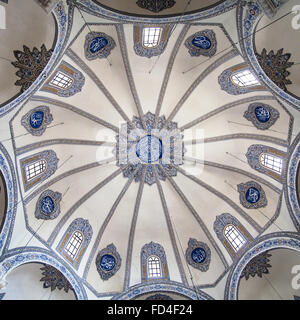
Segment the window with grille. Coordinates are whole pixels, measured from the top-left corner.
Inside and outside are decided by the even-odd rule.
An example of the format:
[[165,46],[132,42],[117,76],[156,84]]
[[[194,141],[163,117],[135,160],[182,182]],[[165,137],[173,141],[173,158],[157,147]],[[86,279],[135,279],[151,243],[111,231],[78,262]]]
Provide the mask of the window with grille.
[[143,46],[148,48],[152,48],[157,47],[160,41],[161,31],[162,33],[162,28],[154,27],[148,27],[143,29]]
[[75,231],[64,250],[73,260],[79,250],[80,247],[83,241],[83,236],[81,232],[77,231]]
[[36,162],[25,167],[25,172],[27,181],[34,178],[42,173],[46,170],[47,162],[43,159]]
[[250,71],[250,70],[247,69],[240,72],[236,73],[231,77],[232,81],[236,86],[243,87],[251,86],[260,84],[260,83],[256,78]]
[[235,251],[236,252],[243,246],[244,246],[247,241],[245,239],[242,235],[236,228],[235,226],[231,225],[227,225],[224,229],[224,233],[225,237],[231,245],[232,247]]
[[260,157],[260,163],[265,167],[277,173],[281,174],[282,172],[282,168],[283,164],[282,159],[269,154],[263,153]]
[[72,84],[73,83],[73,79],[60,71],[58,71],[54,77],[50,82],[51,85],[58,87],[62,89],[66,89],[70,87]]
[[150,256],[148,259],[148,278],[158,278],[162,277],[160,262],[160,260],[158,257],[154,256]]

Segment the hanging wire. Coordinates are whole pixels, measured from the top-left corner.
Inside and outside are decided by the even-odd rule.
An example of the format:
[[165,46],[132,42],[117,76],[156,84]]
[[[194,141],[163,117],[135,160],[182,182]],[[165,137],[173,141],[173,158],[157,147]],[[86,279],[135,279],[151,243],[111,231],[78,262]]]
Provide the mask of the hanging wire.
[[[262,27],[256,30],[249,35],[245,37],[242,37],[242,39],[237,41],[233,44],[217,53],[212,57],[216,57],[226,51],[235,47],[233,46],[239,44],[245,39],[248,38],[253,35],[253,36],[257,34],[259,32],[270,26],[280,20],[284,18],[293,12],[292,11],[285,14],[277,19]],[[194,69],[203,64],[211,59],[212,58],[209,58],[207,59],[185,71],[181,72],[184,74]]]
[[[173,26],[170,32],[169,39],[175,30],[180,21],[185,13],[188,7],[191,3],[192,0],[188,0],[183,12],[181,14],[179,17],[179,18]],[[158,56],[152,67],[149,71],[149,75],[152,72],[158,61],[162,53],[162,51]]]

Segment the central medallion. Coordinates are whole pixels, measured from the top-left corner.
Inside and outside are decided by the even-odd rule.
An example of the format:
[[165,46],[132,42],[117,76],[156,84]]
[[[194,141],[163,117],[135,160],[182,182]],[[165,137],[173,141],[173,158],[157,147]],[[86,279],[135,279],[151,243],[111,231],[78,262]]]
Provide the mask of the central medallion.
[[164,181],[166,177],[176,176],[177,172],[176,166],[183,164],[183,158],[184,150],[183,146],[182,135],[175,122],[167,121],[164,116],[155,118],[155,115],[148,111],[143,117],[143,121],[138,117],[134,117],[131,123],[126,123],[121,126],[120,134],[116,137],[117,141],[116,147],[114,151],[118,166],[122,168],[124,177],[133,178],[137,181],[141,181],[143,179],[146,184],[153,185],[157,178]]
[[163,151],[162,143],[161,139],[153,135],[147,135],[143,137],[137,142],[136,149],[136,154],[141,161],[145,163],[151,163],[156,162],[160,159],[162,158],[162,149]]

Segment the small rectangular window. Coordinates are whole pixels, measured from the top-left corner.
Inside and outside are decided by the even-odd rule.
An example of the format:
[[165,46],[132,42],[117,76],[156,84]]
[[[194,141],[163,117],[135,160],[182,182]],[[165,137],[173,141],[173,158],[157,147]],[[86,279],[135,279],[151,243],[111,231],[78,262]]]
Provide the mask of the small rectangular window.
[[243,87],[251,86],[260,84],[260,83],[256,78],[250,71],[251,70],[246,69],[233,75],[232,78],[233,83],[238,86]]
[[46,161],[44,160],[40,160],[36,162],[25,167],[25,172],[27,181],[39,175],[45,171],[46,167]]
[[144,46],[148,48],[153,48],[159,45],[160,38],[162,28],[156,27],[148,27],[143,29],[143,46]]
[[73,82],[73,79],[65,74],[59,71],[58,71],[54,77],[50,82],[51,85],[58,87],[62,89],[65,89],[71,86]]

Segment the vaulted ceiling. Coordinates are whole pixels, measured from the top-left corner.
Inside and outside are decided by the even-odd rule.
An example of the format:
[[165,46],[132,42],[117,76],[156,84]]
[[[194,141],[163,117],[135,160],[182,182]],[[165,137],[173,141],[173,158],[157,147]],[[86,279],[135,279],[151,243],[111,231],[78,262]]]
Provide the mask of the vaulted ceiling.
[[[140,16],[135,23],[132,16],[126,21],[99,14],[81,3],[77,6],[69,5],[69,40],[42,85],[17,107],[0,120],[6,128],[2,138],[12,138],[3,144],[8,149],[16,171],[16,180],[20,200],[14,232],[10,242],[10,248],[39,247],[62,259],[83,284],[89,298],[108,299],[119,296],[143,282],[141,266],[141,248],[154,241],[162,246],[167,260],[168,276],[165,281],[207,294],[209,298],[223,299],[226,277],[236,261],[217,235],[214,225],[218,216],[227,212],[240,223],[253,241],[268,233],[284,231],[296,232],[285,204],[283,182],[250,167],[246,154],[250,146],[256,144],[265,145],[287,155],[291,144],[298,132],[293,124],[298,118],[295,110],[265,87],[238,95],[226,91],[218,79],[222,72],[246,62],[237,43],[236,9],[224,10],[203,19],[187,15],[192,12],[203,12],[220,1],[207,1],[200,6],[195,1],[186,11],[185,20],[156,20],[156,25],[172,28],[164,50],[159,54],[151,57],[138,55],[134,48],[137,41],[136,26],[151,23]],[[176,126],[183,143],[183,163],[172,163],[171,168],[144,161],[134,173],[120,164],[116,151],[119,145],[120,127],[126,123],[130,126],[144,127],[143,120],[153,129],[160,120],[169,129]],[[86,219],[92,228],[92,235],[78,266],[74,267],[58,250],[74,219]],[[47,150],[54,151],[58,159],[57,168],[53,174],[30,188],[25,187],[22,161]],[[67,65],[71,71],[79,72],[84,79],[74,94],[62,96],[46,88],[61,64]],[[261,130],[245,117],[250,104],[267,104],[280,114],[270,129]],[[186,44],[189,38],[206,29],[215,34],[216,51],[211,55],[191,55]],[[120,258],[120,268],[108,279],[101,278],[96,262],[98,253],[113,243]],[[41,194],[47,190],[61,194],[59,215],[52,219],[42,220],[37,218],[36,212]],[[113,40],[115,45],[106,57],[90,59],[87,54],[87,38],[90,33],[101,33]],[[23,121],[24,117],[41,106],[47,107],[53,118],[41,135],[31,135]],[[260,186],[267,201],[263,206],[256,208],[244,206],[238,186],[251,182]],[[191,238],[205,245],[208,265],[205,270],[193,267],[186,256]],[[136,1],[123,8],[119,1],[99,1],[92,2],[125,13],[151,15],[135,5]],[[177,1],[175,6],[160,13],[171,15],[182,13],[184,1]],[[23,37],[25,45],[40,47],[40,40],[33,34],[29,43]],[[131,132],[133,139],[130,146],[136,147],[145,131],[138,137]],[[53,29],[47,35],[47,39],[52,39]]]

